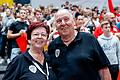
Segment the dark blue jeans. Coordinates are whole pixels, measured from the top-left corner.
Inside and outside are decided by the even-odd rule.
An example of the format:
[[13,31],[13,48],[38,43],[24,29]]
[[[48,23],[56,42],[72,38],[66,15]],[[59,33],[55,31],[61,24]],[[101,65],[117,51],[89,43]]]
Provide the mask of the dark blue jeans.
[[0,34],[0,55],[3,59],[4,58],[6,54],[5,51],[6,42],[7,38],[6,35],[4,35]]
[[109,68],[111,74],[112,80],[117,80],[119,69],[119,65],[117,64],[115,65],[110,65]]

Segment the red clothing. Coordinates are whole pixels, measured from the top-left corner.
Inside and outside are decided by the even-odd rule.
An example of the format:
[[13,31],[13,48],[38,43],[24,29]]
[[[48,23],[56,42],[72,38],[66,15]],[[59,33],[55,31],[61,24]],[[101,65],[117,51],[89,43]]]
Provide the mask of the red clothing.
[[120,14],[117,14],[116,17],[117,21],[120,22]]
[[120,80],[120,69],[119,72],[117,80]]
[[97,38],[99,38],[97,37],[103,33],[101,26],[98,27],[97,26],[94,32],[94,36]]
[[102,14],[100,14],[99,19],[101,22],[103,18]]
[[108,5],[110,12],[114,13],[114,9],[113,5],[112,0],[108,0]]
[[[97,39],[98,37],[99,36],[103,33],[101,26],[100,26],[96,27],[96,28],[94,32],[94,35]],[[118,30],[116,26],[112,26],[114,27],[109,30],[113,33],[113,34],[119,32],[120,32],[120,30]]]
[[27,47],[27,34],[25,33],[23,34],[19,37],[16,39],[16,41],[22,53],[24,53],[26,51]]

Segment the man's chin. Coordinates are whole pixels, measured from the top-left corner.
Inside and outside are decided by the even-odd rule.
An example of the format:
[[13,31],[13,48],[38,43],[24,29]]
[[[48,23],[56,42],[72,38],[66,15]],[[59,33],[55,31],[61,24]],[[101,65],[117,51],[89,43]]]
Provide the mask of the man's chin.
[[62,33],[61,35],[64,36],[68,36],[70,34],[66,33]]

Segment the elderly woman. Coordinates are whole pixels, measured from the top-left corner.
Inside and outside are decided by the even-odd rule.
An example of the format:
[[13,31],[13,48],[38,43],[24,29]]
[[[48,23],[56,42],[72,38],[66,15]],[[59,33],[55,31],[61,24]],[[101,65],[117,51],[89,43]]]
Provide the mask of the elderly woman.
[[49,66],[47,60],[48,60],[46,56],[45,55],[43,50],[45,45],[46,45],[49,33],[49,27],[44,23],[38,22],[34,22],[36,23],[32,23],[29,27],[28,35],[30,44],[30,48],[25,52],[27,53],[21,54],[13,59],[12,61],[8,66],[5,74],[3,78],[3,80],[56,80],[56,78],[54,74]]

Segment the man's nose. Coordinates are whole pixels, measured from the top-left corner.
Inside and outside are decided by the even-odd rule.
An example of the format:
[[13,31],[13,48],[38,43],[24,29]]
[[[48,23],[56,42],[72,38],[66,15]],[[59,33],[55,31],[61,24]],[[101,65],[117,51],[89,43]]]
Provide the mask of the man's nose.
[[65,22],[62,18],[62,24],[65,24]]

